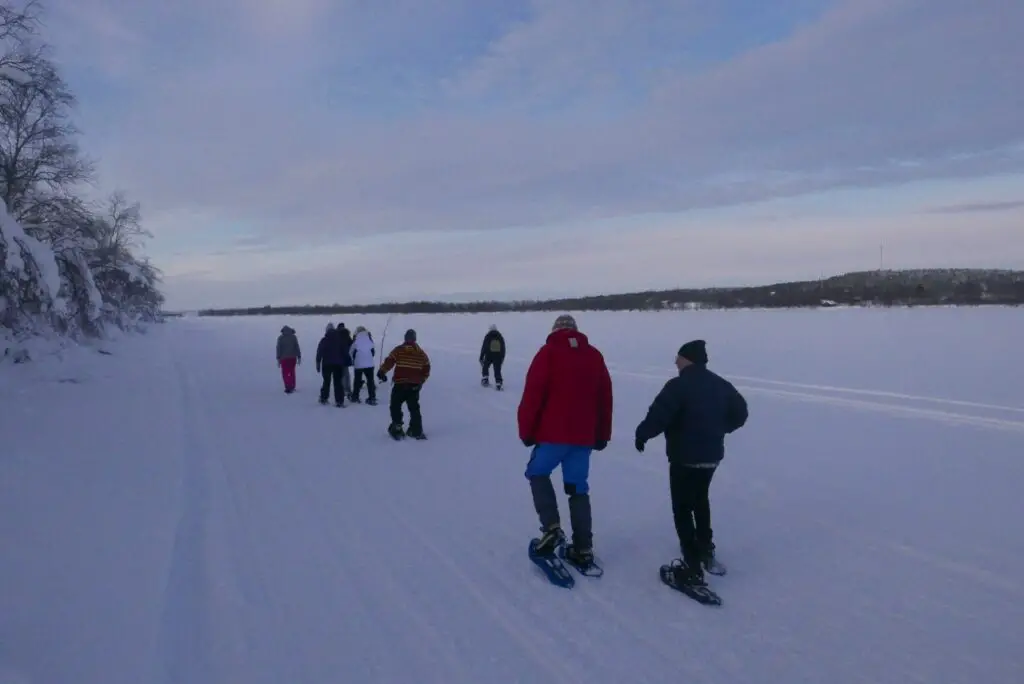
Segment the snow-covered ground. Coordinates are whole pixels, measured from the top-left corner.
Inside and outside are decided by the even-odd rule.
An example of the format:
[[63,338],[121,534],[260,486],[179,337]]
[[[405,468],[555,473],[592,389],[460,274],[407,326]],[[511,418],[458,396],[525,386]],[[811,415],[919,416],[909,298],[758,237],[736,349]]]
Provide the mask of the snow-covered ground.
[[[172,682],[186,684],[577,682],[609,683],[1018,684],[1024,675],[1024,369],[1019,360],[1024,318],[1014,309],[923,309],[577,315],[581,327],[606,354],[616,383],[613,445],[594,457],[592,480],[596,545],[607,574],[568,591],[548,585],[526,558],[526,544],[537,528],[523,471],[527,454],[516,437],[515,412],[525,368],[555,315],[395,317],[387,336],[388,348],[412,325],[435,365],[423,397],[427,443],[389,441],[385,385],[380,406],[317,406],[313,353],[327,318],[182,319],[109,345],[109,356],[87,351],[0,370],[0,682],[100,684]],[[751,420],[728,444],[729,453],[713,484],[713,527],[729,576],[709,579],[726,601],[722,608],[703,607],[659,584],[657,568],[676,554],[661,439],[637,455],[630,435],[656,391],[671,374],[677,346],[694,336],[708,339],[712,367],[734,379],[750,402]],[[505,394],[479,387],[475,354],[490,322],[498,322],[510,346]],[[297,329],[306,354],[296,395],[284,395],[274,357],[274,338],[285,321]],[[351,327],[369,325],[379,341],[383,317],[334,316]]]

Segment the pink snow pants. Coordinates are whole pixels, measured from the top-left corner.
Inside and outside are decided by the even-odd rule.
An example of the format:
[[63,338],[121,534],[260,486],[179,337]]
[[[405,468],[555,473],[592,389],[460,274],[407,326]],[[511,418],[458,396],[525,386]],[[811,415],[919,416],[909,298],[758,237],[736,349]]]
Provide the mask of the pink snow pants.
[[283,382],[286,390],[294,390],[296,385],[296,358],[286,358],[280,360],[280,365]]

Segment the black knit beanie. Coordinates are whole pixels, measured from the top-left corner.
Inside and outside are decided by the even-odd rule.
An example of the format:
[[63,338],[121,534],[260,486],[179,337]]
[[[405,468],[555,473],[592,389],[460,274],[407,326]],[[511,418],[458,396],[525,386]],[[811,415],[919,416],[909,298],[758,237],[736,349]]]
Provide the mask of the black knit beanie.
[[677,354],[695,364],[706,365],[708,362],[708,357],[706,349],[706,341],[697,339],[690,341],[681,346]]

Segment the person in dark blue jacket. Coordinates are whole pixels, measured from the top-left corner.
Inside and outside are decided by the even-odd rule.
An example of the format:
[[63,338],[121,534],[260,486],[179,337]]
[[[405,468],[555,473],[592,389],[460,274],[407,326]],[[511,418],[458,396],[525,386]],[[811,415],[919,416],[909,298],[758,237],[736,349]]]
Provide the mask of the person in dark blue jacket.
[[676,581],[681,584],[704,585],[703,570],[715,574],[725,574],[725,567],[716,560],[712,537],[709,489],[715,470],[724,457],[724,437],[744,426],[748,417],[747,402],[734,385],[707,368],[708,359],[705,340],[693,340],[680,347],[676,360],[679,375],[667,382],[650,406],[646,416],[635,430],[635,448],[642,453],[647,442],[660,434],[664,434],[669,465],[670,490],[674,521],[683,556],[680,563],[672,566]]
[[341,354],[342,349],[339,334],[332,323],[328,323],[323,337],[319,342],[316,353],[316,370],[322,374],[323,379],[318,402],[325,405],[328,401],[332,385],[334,391],[335,405],[339,407],[344,406],[343,361]]

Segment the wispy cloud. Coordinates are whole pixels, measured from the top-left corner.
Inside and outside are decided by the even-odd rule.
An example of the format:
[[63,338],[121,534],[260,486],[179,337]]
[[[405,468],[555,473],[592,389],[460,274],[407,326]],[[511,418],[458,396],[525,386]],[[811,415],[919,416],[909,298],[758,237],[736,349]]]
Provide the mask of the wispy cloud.
[[997,201],[969,203],[945,206],[931,209],[929,213],[944,214],[967,214],[997,212],[1004,212],[1024,208],[1024,200],[1016,200],[1012,201]]
[[[115,2],[110,0],[50,0],[51,27],[83,102],[84,124],[109,184],[128,188],[160,226],[173,224],[162,216],[189,211],[207,216],[204,231],[244,223],[247,233],[270,244],[350,245],[364,237],[413,232],[490,231],[545,226],[545,237],[585,234],[593,221],[758,202],[854,187],[893,188],[912,181],[982,177],[1024,171],[1024,91],[1018,84],[1024,61],[1018,27],[1024,25],[1024,4],[999,0],[722,0],[714,4],[687,0],[375,0],[205,0]],[[190,230],[181,222],[172,225],[182,243]]]

